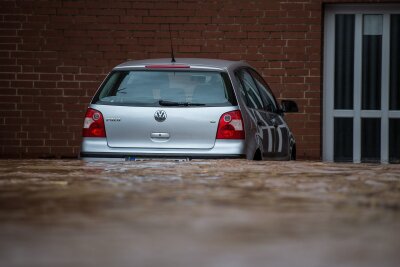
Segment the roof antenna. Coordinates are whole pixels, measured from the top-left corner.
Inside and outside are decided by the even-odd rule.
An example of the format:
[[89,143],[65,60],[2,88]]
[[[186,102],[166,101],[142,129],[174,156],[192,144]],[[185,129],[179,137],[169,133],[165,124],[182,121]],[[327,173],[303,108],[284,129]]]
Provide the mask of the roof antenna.
[[171,46],[171,63],[175,63],[176,61],[174,55],[174,53],[172,41],[172,37],[171,33],[170,24],[168,24],[169,26],[170,44]]

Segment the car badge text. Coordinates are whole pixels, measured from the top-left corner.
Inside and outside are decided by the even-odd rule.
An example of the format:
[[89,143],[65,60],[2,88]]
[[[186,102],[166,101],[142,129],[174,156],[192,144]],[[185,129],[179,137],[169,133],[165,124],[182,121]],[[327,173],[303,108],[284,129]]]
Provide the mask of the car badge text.
[[113,118],[106,118],[106,121],[111,122],[118,122],[122,120],[120,118],[116,118],[112,117]]
[[162,122],[166,120],[167,116],[166,112],[163,110],[157,110],[154,115],[155,120],[159,122]]

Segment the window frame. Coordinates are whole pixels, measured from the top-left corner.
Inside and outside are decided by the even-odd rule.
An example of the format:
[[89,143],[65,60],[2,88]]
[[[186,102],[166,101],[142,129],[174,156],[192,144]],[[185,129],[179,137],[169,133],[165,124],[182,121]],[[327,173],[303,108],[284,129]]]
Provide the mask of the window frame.
[[[322,157],[324,161],[334,161],[334,142],[332,133],[334,130],[334,118],[353,118],[353,162],[358,163],[362,161],[361,154],[362,149],[361,138],[361,120],[365,118],[381,118],[380,151],[380,162],[385,163],[389,163],[389,119],[396,118],[400,118],[400,110],[389,110],[389,92],[390,26],[390,15],[400,13],[400,4],[380,4],[329,4],[325,6],[324,15],[324,33],[323,78],[322,96],[323,98],[322,108],[323,112],[322,116]],[[362,109],[361,96],[362,41],[363,31],[363,16],[369,14],[383,14],[383,25],[381,71],[381,97],[380,101],[381,105],[379,110],[366,110]],[[354,96],[353,109],[336,109],[333,102],[334,96],[334,89],[333,71],[335,67],[334,63],[335,35],[335,14],[355,14],[354,45]]]
[[[247,68],[250,70],[249,72],[252,77],[254,81],[256,86],[257,86],[260,93],[261,99],[264,101],[264,110],[274,113],[278,114],[282,113],[279,111],[281,110],[280,106],[268,84],[265,80],[256,70],[252,68]],[[270,100],[273,104],[275,106],[275,110],[268,110],[267,107],[270,104],[265,102],[269,100],[264,99],[263,94],[260,92],[264,90],[263,89],[259,87],[256,81],[254,80],[259,80],[255,78],[252,73],[257,74],[254,76],[258,76],[259,79],[263,85],[266,91],[266,97],[270,99]]]
[[[277,101],[275,96],[270,88],[270,87],[263,77],[253,68],[251,67],[240,67],[234,71],[235,76],[239,83],[245,94],[245,102],[247,107],[251,108],[248,103],[248,96],[241,79],[239,75],[239,72],[243,70],[247,72],[250,76],[253,81],[263,105],[263,108],[257,110],[262,110],[268,112],[274,113],[280,115],[282,114],[282,110],[278,101]],[[276,106],[276,110],[268,110],[267,107],[270,103],[266,103],[266,100],[261,92],[262,89],[257,85],[256,79],[253,75],[254,72],[261,80],[264,85],[267,92],[267,96],[269,95],[268,94],[272,96],[271,100],[274,104]]]
[[[115,73],[120,72],[129,72],[133,71],[148,72],[154,71],[155,70],[150,70],[138,68],[134,68],[132,69],[114,69],[108,74],[99,87],[92,99],[90,103],[94,105],[104,105],[121,106],[144,107],[154,107],[153,105],[141,104],[134,105],[130,104],[118,103],[102,102],[100,98],[105,86],[106,86]],[[220,74],[226,90],[227,95],[227,102],[224,104],[207,104],[203,106],[195,106],[198,107],[212,107],[233,106],[237,106],[238,104],[229,75],[226,71],[206,69],[207,70],[180,70],[174,69],[173,72],[214,72]],[[161,70],[163,69],[155,71],[165,72],[169,72],[172,70]],[[110,91],[115,90],[115,88],[111,88]],[[176,106],[182,108],[185,106]]]
[[[244,90],[243,91],[245,94],[245,102],[247,107],[250,108],[258,110],[262,110],[265,111],[265,104],[263,99],[259,91],[259,89],[251,74],[248,70],[250,68],[246,67],[240,67],[234,71],[236,77],[241,87],[240,90]],[[242,72],[242,71],[246,72],[250,77],[250,78],[254,84],[256,91],[260,100],[261,100],[262,108],[258,108],[250,106],[249,103],[249,98],[247,90],[246,90],[241,77],[240,76],[240,72]]]

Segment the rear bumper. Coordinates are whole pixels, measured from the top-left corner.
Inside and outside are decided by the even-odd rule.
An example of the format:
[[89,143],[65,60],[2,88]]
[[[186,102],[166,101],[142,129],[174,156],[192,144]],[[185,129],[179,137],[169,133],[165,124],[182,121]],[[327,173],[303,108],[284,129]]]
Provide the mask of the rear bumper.
[[240,158],[246,158],[245,155],[221,155],[203,154],[205,155],[199,154],[195,155],[181,154],[168,155],[162,154],[142,154],[108,153],[88,153],[80,152],[80,158],[87,161],[96,161],[100,160],[111,161],[119,161],[147,159],[174,159],[178,160],[189,159],[187,160],[196,159],[224,159],[231,158],[229,159]]
[[83,138],[80,156],[82,160],[106,160],[115,161],[145,158],[159,158],[194,159],[211,159],[234,158],[245,158],[244,140],[217,140],[213,148],[209,149],[155,149],[133,148],[112,148],[107,145],[107,140],[104,138]]

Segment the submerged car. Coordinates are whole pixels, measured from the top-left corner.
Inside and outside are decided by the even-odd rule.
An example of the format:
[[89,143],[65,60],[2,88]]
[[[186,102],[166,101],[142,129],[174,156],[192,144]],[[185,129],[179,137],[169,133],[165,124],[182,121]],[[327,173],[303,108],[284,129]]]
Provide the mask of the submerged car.
[[292,133],[283,118],[285,112],[298,112],[296,102],[284,99],[279,105],[268,85],[256,70],[243,61],[229,61],[225,60],[180,58],[176,60],[166,59],[158,59],[131,61],[116,66],[106,78],[94,96],[87,110],[84,121],[80,158],[89,160],[104,159],[137,160],[145,158],[174,158],[178,159],[207,158],[243,158],[259,160],[270,159],[288,160],[296,158],[296,144]]

